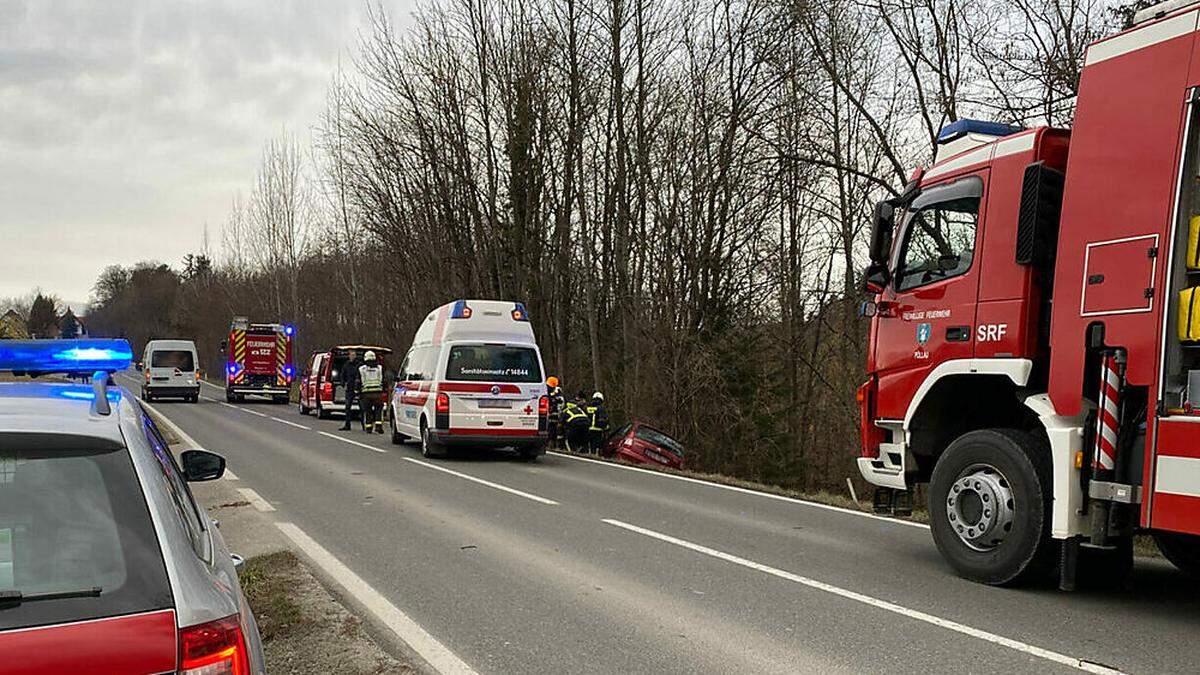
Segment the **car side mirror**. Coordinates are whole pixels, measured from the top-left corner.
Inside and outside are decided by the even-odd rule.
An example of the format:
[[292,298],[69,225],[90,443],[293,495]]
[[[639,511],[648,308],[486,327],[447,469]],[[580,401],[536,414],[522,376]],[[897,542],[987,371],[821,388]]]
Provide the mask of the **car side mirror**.
[[884,200],[876,204],[869,246],[869,258],[872,264],[885,264],[891,247],[895,216],[895,207],[890,201]]
[[228,346],[227,340],[221,340],[220,343],[220,353],[225,354],[227,350],[227,346]]
[[181,453],[180,458],[185,479],[190,482],[212,481],[219,478],[224,474],[226,462],[224,458],[218,454],[203,450],[188,450]]
[[878,313],[878,306],[876,302],[872,300],[868,300],[861,303],[858,309],[858,316],[864,318],[870,318],[876,316]]

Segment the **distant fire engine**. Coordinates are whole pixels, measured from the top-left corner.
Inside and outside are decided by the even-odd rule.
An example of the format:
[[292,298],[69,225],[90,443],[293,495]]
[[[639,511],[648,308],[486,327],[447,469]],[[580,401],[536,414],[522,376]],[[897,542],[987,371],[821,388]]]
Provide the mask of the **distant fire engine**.
[[292,356],[292,347],[295,330],[291,324],[268,324],[250,323],[244,316],[232,320],[228,338],[222,345],[226,356],[226,401],[239,401],[249,394],[267,396],[277,403],[288,403],[291,384],[295,374]]
[[1093,44],[1087,49],[1073,131],[960,121],[942,129],[936,163],[916,172],[901,196],[877,207],[865,285],[875,298],[863,306],[872,319],[866,381],[859,390],[863,450],[858,462],[862,474],[877,487],[877,510],[907,511],[909,488],[927,482],[932,538],[960,575],[986,583],[1008,585],[1057,568],[1061,587],[1074,588],[1077,572],[1112,581],[1130,569],[1134,532],[1150,531],[1167,558],[1183,570],[1200,574],[1200,186],[1200,68],[1199,7],[1177,0],[1139,12],[1132,29]]

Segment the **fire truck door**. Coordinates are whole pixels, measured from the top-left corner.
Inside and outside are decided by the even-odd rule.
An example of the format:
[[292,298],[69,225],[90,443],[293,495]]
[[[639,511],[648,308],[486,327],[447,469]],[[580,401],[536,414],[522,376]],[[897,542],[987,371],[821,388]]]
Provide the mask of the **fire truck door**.
[[[976,253],[982,249],[984,198],[988,171],[982,171],[923,189],[906,212],[892,258],[893,279],[881,296],[875,358],[879,380],[878,419],[903,419],[912,398],[923,381],[937,365],[948,360],[972,358],[974,349],[975,319],[980,264]],[[988,330],[1000,331],[999,325]]]

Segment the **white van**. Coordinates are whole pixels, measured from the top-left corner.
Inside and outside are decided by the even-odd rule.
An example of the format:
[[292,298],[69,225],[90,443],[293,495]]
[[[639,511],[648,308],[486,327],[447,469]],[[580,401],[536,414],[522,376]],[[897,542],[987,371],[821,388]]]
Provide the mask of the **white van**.
[[142,387],[142,398],[147,401],[165,397],[178,397],[194,403],[198,401],[200,389],[197,352],[194,343],[189,340],[153,340],[148,342],[144,350],[141,365],[144,377],[144,383]]
[[542,362],[528,314],[521,303],[499,301],[457,300],[432,311],[417,330],[412,346],[399,368],[389,410],[393,443],[399,444],[410,438],[421,440],[422,454],[428,457],[446,454],[447,446],[512,447],[529,461],[544,453],[547,440],[548,401]]

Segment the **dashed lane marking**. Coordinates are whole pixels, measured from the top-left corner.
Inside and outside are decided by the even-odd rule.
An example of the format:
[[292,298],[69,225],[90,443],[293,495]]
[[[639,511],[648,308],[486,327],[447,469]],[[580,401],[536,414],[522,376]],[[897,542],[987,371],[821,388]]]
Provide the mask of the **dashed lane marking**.
[[404,457],[405,460],[431,469],[445,473],[473,482],[537,502],[548,505],[557,505],[558,502],[542,497],[462,473],[409,457]]
[[342,442],[350,444],[379,453],[386,453],[385,449],[380,448],[363,443],[328,432],[318,431],[319,434]]

